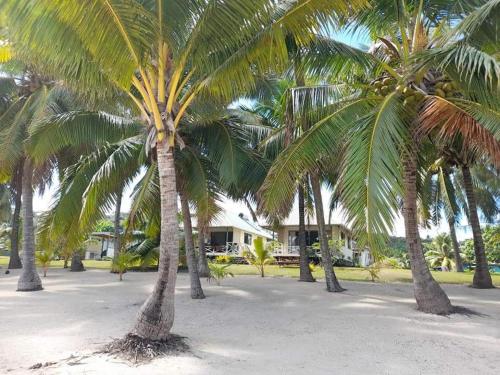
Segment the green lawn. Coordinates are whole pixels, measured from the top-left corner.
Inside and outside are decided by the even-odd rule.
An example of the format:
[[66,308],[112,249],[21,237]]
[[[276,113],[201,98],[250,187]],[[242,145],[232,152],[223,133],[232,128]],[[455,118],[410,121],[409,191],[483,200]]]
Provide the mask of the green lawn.
[[[461,284],[471,284],[473,274],[469,272],[460,273],[452,272],[432,272],[435,279],[440,283]],[[335,271],[340,280],[363,281],[371,281],[368,272],[360,268],[354,268],[336,267]],[[394,269],[382,269],[379,274],[380,282],[411,282],[411,274],[410,270]],[[281,267],[272,265],[265,268],[266,276],[285,277],[298,277],[299,273],[298,267]],[[255,267],[248,265],[231,265],[228,269],[236,275],[257,275],[257,271]],[[85,268],[110,269],[111,261],[83,260]],[[322,278],[324,275],[322,268],[317,267],[314,273],[315,278]],[[492,275],[494,284],[500,287],[500,273]],[[0,266],[6,266],[8,263],[8,257],[0,256]],[[53,261],[51,267],[59,268],[63,266],[63,261]]]
[[[111,261],[103,260],[104,261],[92,260],[84,260],[83,262],[86,268],[109,269],[110,269]],[[64,263],[61,259],[60,261],[55,261],[51,262],[51,268],[62,268]],[[5,256],[0,256],[0,266],[6,266],[8,265],[9,257]],[[70,262],[68,262],[68,267],[70,264]]]

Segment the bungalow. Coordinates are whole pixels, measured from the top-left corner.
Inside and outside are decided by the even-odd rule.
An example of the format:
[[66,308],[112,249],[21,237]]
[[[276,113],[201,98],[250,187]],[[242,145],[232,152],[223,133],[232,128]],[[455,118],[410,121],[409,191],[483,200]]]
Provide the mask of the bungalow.
[[[367,266],[372,263],[371,253],[366,249],[361,249],[357,248],[356,243],[350,230],[343,224],[338,223],[334,224],[326,224],[327,235],[330,243],[331,240],[335,241],[339,251],[339,258],[343,259],[351,263],[363,266]],[[293,257],[299,255],[299,224],[286,219],[278,228],[274,228],[275,234],[275,238],[281,245],[275,249],[275,254],[284,257]],[[317,244],[319,243],[319,229],[315,220],[306,222],[306,246],[310,253],[315,253],[320,256]]]
[[86,244],[85,251],[85,259],[101,259],[107,257],[112,258],[114,255],[114,241],[115,237],[113,232],[93,232],[90,237]]
[[[258,225],[241,213],[237,215],[231,212],[223,211],[213,220],[207,229],[206,240],[206,254],[211,257],[221,255],[228,255],[237,257],[242,255],[245,250],[253,250],[253,240],[258,237],[262,237],[265,243],[273,239],[273,233],[267,230]],[[196,223],[192,224],[196,227]]]
[[[262,237],[266,243],[272,241],[276,242],[274,247],[273,254],[275,258],[293,258],[299,256],[299,245],[298,224],[291,222],[292,219],[286,221],[277,228],[272,228],[266,225],[259,225],[241,213],[238,215],[224,210],[211,224],[207,230],[206,243],[206,252],[208,256],[226,255],[240,257],[245,249],[253,250],[253,238]],[[358,249],[351,232],[344,224],[328,224],[326,227],[329,240],[336,240],[341,242],[339,258],[343,259],[349,263],[366,266],[372,263],[371,253],[366,249]],[[312,255],[320,257],[319,250],[315,244],[319,243],[318,227],[315,222],[309,221],[306,226],[306,245]]]

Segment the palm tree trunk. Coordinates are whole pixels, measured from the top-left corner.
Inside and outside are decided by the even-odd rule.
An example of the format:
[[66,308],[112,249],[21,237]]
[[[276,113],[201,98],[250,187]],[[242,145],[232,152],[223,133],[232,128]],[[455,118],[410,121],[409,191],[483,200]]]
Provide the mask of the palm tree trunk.
[[31,160],[27,159],[24,164],[23,171],[22,189],[23,223],[23,266],[21,274],[18,281],[18,291],[31,291],[42,290],[42,283],[35,266],[35,239],[33,215],[33,193],[32,186],[33,168]]
[[257,215],[256,213],[247,197],[244,197],[244,201],[252,217],[252,219],[256,224],[258,221]]
[[121,241],[120,224],[121,204],[122,200],[123,188],[118,192],[116,203],[115,205],[114,224],[114,238],[115,236],[114,243],[114,260],[116,261],[117,258],[121,249]]
[[417,190],[416,186],[417,174],[417,163],[416,152],[411,152],[404,161],[404,182],[405,192],[403,209],[403,213],[405,225],[406,241],[413,279],[414,293],[418,309],[426,313],[443,314],[448,314],[452,312],[453,308],[448,297],[437,282],[433,278],[426,263],[418,230],[417,211]]
[[74,252],[72,256],[71,261],[70,271],[73,272],[81,272],[85,271],[85,268],[81,258],[81,256],[78,250]]
[[449,217],[448,222],[450,230],[450,237],[451,239],[454,252],[454,255],[456,272],[464,272],[460,251],[459,244],[457,239],[454,220],[450,218]]
[[206,254],[205,241],[205,229],[198,218],[198,249],[199,247],[198,256],[198,268],[200,277],[209,277],[210,271],[208,266],[208,262]]
[[22,184],[23,166],[22,161],[16,169],[13,181],[12,182],[13,186],[11,190],[14,197],[14,211],[12,217],[10,238],[11,248],[10,257],[8,267],[8,269],[18,269],[22,268],[22,263],[19,254],[19,237],[20,217],[22,201]]
[[483,242],[479,220],[477,212],[477,208],[472,179],[469,168],[466,166],[462,166],[462,172],[466,194],[469,217],[469,221],[472,229],[476,265],[473,280],[472,287],[484,289],[494,288],[489,270]]
[[309,257],[307,253],[306,241],[305,220],[304,195],[303,185],[298,186],[298,197],[299,219],[299,258],[300,274],[299,281],[306,282],[316,282],[311,272],[309,265]]
[[190,277],[191,295],[191,299],[204,299],[205,297],[201,284],[198,269],[194,245],[192,229],[192,225],[189,204],[188,200],[183,191],[179,191],[184,226],[185,242],[186,256],[188,271]]
[[320,181],[317,173],[313,171],[310,175],[316,214],[320,243],[320,247],[326,282],[328,292],[341,292],[345,290],[341,286],[336,277],[333,267],[332,259],[328,244],[328,240],[325,225],[323,206]]
[[157,143],[157,154],[160,183],[161,213],[161,227],[160,254],[157,280],[152,293],[141,308],[132,332],[140,337],[155,340],[164,340],[168,337],[174,321],[174,300],[179,254],[179,245],[177,215],[178,209],[176,187],[176,178],[173,151],[165,140]]

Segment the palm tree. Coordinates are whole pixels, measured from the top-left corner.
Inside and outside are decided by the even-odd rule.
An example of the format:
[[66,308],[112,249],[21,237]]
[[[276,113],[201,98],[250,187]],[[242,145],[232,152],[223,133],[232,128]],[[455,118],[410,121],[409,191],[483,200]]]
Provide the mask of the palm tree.
[[[19,254],[19,233],[21,206],[21,199],[23,160],[20,160],[17,166],[16,166],[8,173],[10,193],[14,205],[14,209],[10,218],[11,222],[10,241],[10,255],[8,269],[16,269],[23,268]],[[17,101],[19,93],[19,88],[13,78],[9,77],[0,78],[0,89],[1,93],[0,108],[2,116],[6,114],[9,108]],[[8,209],[10,213],[10,203],[9,202]]]
[[452,240],[447,234],[443,233],[436,236],[428,247],[428,249],[425,253],[425,258],[429,263],[431,267],[442,267],[444,271],[444,269],[449,270],[456,265],[453,259],[452,250]]
[[455,227],[460,217],[460,207],[457,200],[457,196],[453,182],[452,169],[449,165],[444,165],[443,160],[437,160],[428,170],[422,188],[423,192],[422,196],[424,223],[430,215],[434,225],[438,225],[442,216],[440,211],[443,211],[449,227],[451,243],[453,248],[455,268],[457,272],[463,272],[463,266]]
[[[430,216],[435,225],[439,223],[442,210],[448,222],[454,251],[456,268],[458,272],[463,271],[461,256],[455,230],[455,225],[460,219],[462,213],[469,217],[468,203],[463,181],[457,168],[465,162],[472,166],[471,170],[474,183],[474,199],[478,198],[478,205],[483,217],[487,222],[492,223],[499,211],[496,203],[500,193],[496,184],[498,177],[493,166],[489,165],[487,159],[481,158],[478,163],[477,152],[466,150],[461,143],[456,140],[452,143],[446,143],[438,147],[441,157],[429,167],[427,176],[424,180],[423,195],[424,205],[430,206],[424,209],[424,220]],[[488,272],[487,264],[477,268],[477,273]],[[484,275],[480,278],[488,277]]]
[[[35,133],[38,153],[45,149],[58,150],[70,144],[74,147],[93,134],[97,150],[81,158],[79,162],[68,169],[61,180],[59,199],[42,221],[41,239],[48,247],[50,242],[66,234],[65,247],[77,247],[104,214],[107,208],[117,207],[124,185],[130,183],[140,172],[141,168],[147,168],[146,174],[135,188],[134,197],[125,238],[133,226],[145,224],[150,238],[156,238],[160,214],[159,206],[156,200],[158,195],[157,166],[145,152],[139,139],[147,137],[144,130],[131,121],[107,114],[85,113],[88,119],[94,117],[92,122],[81,120],[77,113],[72,116],[47,118]],[[205,108],[198,108],[204,112],[192,112],[189,126],[185,119],[180,125],[178,136],[183,141],[183,149],[176,148],[175,162],[179,195],[181,199],[184,223],[184,230],[189,272],[191,276],[191,298],[204,298],[198,273],[190,218],[189,199],[196,206],[199,217],[212,216],[216,211],[214,196],[215,186],[220,189],[239,180],[240,168],[246,169],[254,156],[251,151],[246,149],[248,129],[252,130],[258,125],[244,125],[235,117],[212,108],[208,113]],[[104,134],[95,131],[101,122],[100,117],[118,119],[124,126],[116,124]],[[65,126],[80,137],[73,137],[69,143],[67,137],[48,133],[55,127]],[[106,141],[121,134],[127,136],[113,145]],[[140,247],[139,252],[149,247],[149,242]],[[83,207],[78,203],[83,196]],[[233,157],[225,157],[226,153]]]
[[[2,116],[0,154],[0,172],[5,176],[13,176],[14,183],[18,182],[17,169],[22,164],[22,177],[21,190],[23,213],[23,268],[18,283],[18,291],[35,291],[43,288],[35,266],[35,239],[33,217],[33,189],[36,185],[43,186],[51,175],[51,155],[45,155],[43,162],[36,165],[30,152],[30,131],[38,121],[52,111],[61,99],[63,92],[60,88],[43,81],[39,76],[32,72],[27,71],[19,77],[19,94],[4,111]],[[13,221],[14,233],[19,231]],[[33,180],[35,169],[37,178]]]
[[10,193],[8,187],[4,184],[0,184],[0,223],[3,223],[2,224],[11,220],[12,213],[10,200]]
[[43,270],[43,277],[46,277],[47,273],[47,271],[53,259],[53,255],[54,255],[51,251],[47,250],[43,251],[37,251],[35,255],[36,261],[39,263]]
[[[283,31],[291,30],[298,42],[309,41],[317,28],[319,20],[329,20],[366,5],[365,0],[330,2],[316,0],[279,3],[267,0],[240,0],[228,2],[201,2],[194,0],[145,2],[132,0],[79,2],[75,0],[60,2],[21,2],[8,0],[2,6],[17,44],[28,41],[26,53],[35,58],[47,71],[64,78],[67,83],[103,95],[106,87],[116,87],[126,92],[139,108],[145,123],[154,129],[161,195],[161,228],[160,261],[158,279],[152,294],[142,307],[133,331],[137,336],[154,340],[167,338],[173,323],[174,313],[174,296],[178,255],[176,182],[173,148],[176,143],[176,129],[195,99],[207,95],[228,99],[253,86],[255,71],[264,71],[272,63],[279,68],[286,59]],[[54,40],[58,40],[62,43],[54,47]]]
[[121,208],[122,202],[123,188],[117,192],[116,197],[115,209],[114,216],[114,256],[115,260],[118,257],[121,250],[122,241],[120,228],[121,224]]
[[[265,125],[274,130],[269,139],[262,140],[260,147],[263,148],[263,157],[267,158],[271,161],[275,159],[280,152],[289,145],[298,124],[294,123],[290,108],[289,102],[287,101],[288,91],[291,87],[291,82],[284,80],[276,82],[270,82],[272,89],[264,95],[257,95],[262,98],[251,108],[243,108],[246,111],[259,117]],[[315,282],[309,266],[309,257],[306,246],[305,211],[305,195],[304,190],[305,178],[297,184],[298,215],[299,219],[299,281],[306,282]],[[287,216],[290,212],[293,206],[293,200],[289,200],[287,207],[281,207],[281,211],[280,216]]]
[[16,269],[23,268],[19,254],[19,236],[20,220],[22,197],[22,173],[24,160],[20,160],[18,165],[14,169],[11,177],[10,186],[11,194],[13,198],[14,208],[11,220],[11,226],[10,239],[11,249],[8,269]]
[[271,248],[264,245],[264,241],[262,237],[258,237],[253,240],[254,247],[254,251],[249,250],[245,251],[243,255],[246,261],[250,264],[255,266],[259,271],[261,277],[265,276],[264,274],[265,266],[270,264],[275,260],[272,256]]
[[[290,197],[293,171],[307,170],[319,164],[319,156],[343,152],[338,142],[348,135],[348,144],[343,163],[341,200],[356,233],[376,252],[382,250],[402,201],[407,245],[413,277],[415,298],[419,309],[428,313],[447,314],[454,311],[448,297],[432,277],[425,261],[418,229],[417,208],[417,186],[420,182],[418,152],[428,140],[420,135],[424,129],[432,126],[446,130],[445,136],[451,137],[459,133],[470,142],[483,145],[493,158],[495,151],[491,140],[498,136],[500,117],[491,109],[498,105],[495,84],[500,70],[495,59],[479,46],[489,43],[490,34],[482,32],[494,16],[497,2],[491,1],[481,8],[458,7],[438,1],[418,2],[399,2],[393,5],[381,1],[373,3],[370,10],[356,18],[357,25],[364,25],[373,30],[374,35],[388,35],[372,48],[374,65],[369,74],[355,80],[351,91],[340,85],[330,85],[309,89],[310,93],[323,92],[309,105],[329,112],[280,156],[270,173],[263,189],[270,196],[277,197],[276,206]],[[475,130],[479,137],[474,137],[470,130]],[[447,84],[448,95],[442,89]],[[443,33],[454,37],[443,38]],[[455,86],[461,91],[451,91]]]

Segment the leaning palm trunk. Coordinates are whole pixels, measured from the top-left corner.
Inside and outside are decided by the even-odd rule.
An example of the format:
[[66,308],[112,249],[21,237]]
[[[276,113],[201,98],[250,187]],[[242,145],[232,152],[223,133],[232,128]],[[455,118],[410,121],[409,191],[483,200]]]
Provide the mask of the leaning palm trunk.
[[477,212],[477,208],[472,179],[469,168],[466,166],[462,166],[462,172],[467,200],[468,211],[469,215],[469,221],[472,228],[474,247],[476,265],[473,280],[472,287],[477,288],[485,289],[494,287],[492,281],[491,276],[489,272],[487,260],[486,256]]
[[299,219],[299,258],[300,274],[299,281],[308,282],[314,282],[315,280],[311,272],[309,265],[309,257],[307,251],[306,242],[305,219],[304,196],[304,190],[301,184],[298,189],[298,197]]
[[328,240],[325,225],[323,206],[321,191],[321,187],[318,174],[314,172],[310,174],[316,215],[319,235],[321,256],[322,256],[322,261],[325,272],[326,283],[328,292],[340,292],[344,291],[337,279],[333,268],[333,264],[331,254],[328,245]]
[[142,306],[132,332],[140,337],[155,340],[163,340],[167,338],[174,321],[174,300],[179,254],[178,250],[179,242],[178,237],[176,179],[173,151],[165,140],[157,142],[157,154],[160,183],[161,213],[161,234],[159,266],[157,280],[152,293]]
[[182,191],[179,191],[183,218],[185,239],[185,247],[188,270],[190,278],[191,294],[191,299],[204,299],[205,297],[201,284],[200,279],[194,246],[191,217],[188,199]]
[[24,168],[22,184],[23,208],[23,266],[21,274],[18,281],[18,291],[34,291],[43,289],[42,286],[41,280],[37,272],[35,264],[35,240],[34,233],[33,210],[33,195],[32,184],[33,170],[32,161],[27,159],[24,164]]
[[114,260],[116,261],[118,257],[119,253],[121,249],[121,245],[120,222],[121,207],[122,197],[122,192],[123,194],[122,188],[118,193],[116,202],[115,206],[114,225],[114,238],[115,236],[114,245]]
[[454,254],[456,272],[462,272],[464,271],[461,257],[460,252],[459,244],[457,239],[454,220],[452,218],[448,219],[448,221],[449,226],[450,230],[450,236],[452,243]]
[[405,190],[403,212],[405,225],[406,239],[413,280],[414,289],[414,293],[418,309],[424,312],[438,314],[448,314],[452,312],[453,308],[448,297],[437,282],[433,278],[425,260],[418,230],[417,211],[417,191],[416,187],[417,173],[417,158],[414,150],[404,161],[404,186]]
[[200,224],[200,220],[198,220],[198,263],[199,277],[210,277],[210,272],[206,255],[205,240],[205,228]]
[[8,267],[8,269],[17,269],[22,268],[22,263],[19,254],[19,234],[20,220],[22,188],[22,184],[23,164],[20,162],[20,166],[16,169],[14,178],[12,182],[14,186],[13,185],[14,207],[14,211],[12,216],[10,237],[11,247],[10,257]]

